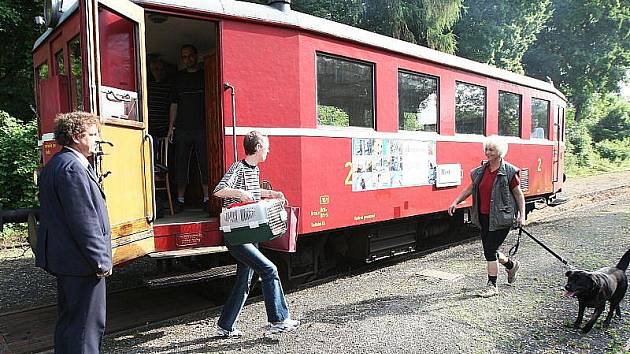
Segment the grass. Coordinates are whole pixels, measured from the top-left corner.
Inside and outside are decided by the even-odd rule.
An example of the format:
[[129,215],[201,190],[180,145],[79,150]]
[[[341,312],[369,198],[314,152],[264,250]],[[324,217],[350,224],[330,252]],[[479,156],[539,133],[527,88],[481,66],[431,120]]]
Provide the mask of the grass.
[[27,242],[27,228],[26,224],[8,224],[4,226],[4,230],[0,234],[0,249],[11,247],[22,244]]
[[594,157],[589,160],[589,164],[586,166],[580,166],[576,164],[567,164],[565,167],[565,173],[570,177],[575,177],[595,175],[604,173],[625,171],[630,170],[630,160],[614,161],[607,160],[600,157]]

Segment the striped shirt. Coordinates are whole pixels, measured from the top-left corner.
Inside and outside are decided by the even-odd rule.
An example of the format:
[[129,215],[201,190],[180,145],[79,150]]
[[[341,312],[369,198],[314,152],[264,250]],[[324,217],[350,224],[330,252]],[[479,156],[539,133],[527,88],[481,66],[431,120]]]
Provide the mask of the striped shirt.
[[172,89],[172,85],[170,81],[153,81],[148,83],[148,108],[149,128],[149,132],[154,138],[166,136],[168,132],[170,105],[170,94]]
[[[241,160],[233,164],[215,188],[213,194],[225,188],[239,189],[251,192],[255,201],[259,201],[261,198],[261,193],[259,171],[259,167],[249,165],[245,160]],[[234,203],[242,202],[238,199],[234,198],[223,198],[223,207],[226,207]]]

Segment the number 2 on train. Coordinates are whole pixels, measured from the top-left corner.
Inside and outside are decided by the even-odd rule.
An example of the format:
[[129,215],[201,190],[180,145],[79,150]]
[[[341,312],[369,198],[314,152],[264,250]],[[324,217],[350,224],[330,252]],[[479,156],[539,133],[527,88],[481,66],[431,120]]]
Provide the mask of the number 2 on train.
[[352,162],[346,162],[344,166],[344,167],[349,168],[348,174],[347,175],[345,179],[345,185],[352,185]]

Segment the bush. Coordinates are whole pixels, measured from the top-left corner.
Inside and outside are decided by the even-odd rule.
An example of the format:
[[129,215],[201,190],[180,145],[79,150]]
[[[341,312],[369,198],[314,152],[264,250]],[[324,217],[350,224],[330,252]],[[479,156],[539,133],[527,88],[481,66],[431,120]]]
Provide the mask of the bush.
[[34,207],[37,203],[36,196],[37,189],[33,180],[33,173],[37,169],[40,160],[37,145],[37,126],[35,121],[24,123],[3,111],[0,111],[0,203],[3,209],[26,208]]
[[567,162],[574,164],[579,167],[583,167],[590,166],[592,157],[594,153],[592,145],[592,140],[588,128],[583,124],[577,124],[572,126],[567,126],[566,153],[567,151]]
[[598,122],[593,125],[590,129],[592,137],[595,142],[600,142],[606,140],[617,140],[619,141],[630,137],[630,103],[617,99]]
[[630,158],[630,138],[626,138],[622,140],[604,140],[599,142],[595,144],[595,149],[601,157],[613,161],[619,161],[626,160]]

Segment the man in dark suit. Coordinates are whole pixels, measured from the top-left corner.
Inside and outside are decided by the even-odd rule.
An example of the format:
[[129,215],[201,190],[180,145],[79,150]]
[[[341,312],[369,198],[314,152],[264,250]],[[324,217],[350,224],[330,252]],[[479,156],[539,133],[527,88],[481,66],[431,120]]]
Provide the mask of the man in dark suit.
[[36,252],[36,265],[46,270],[57,278],[58,302],[58,315],[54,338],[55,353],[99,353],[104,332],[106,316],[106,293],[105,278],[112,273],[111,231],[103,192],[88,158],[96,152],[96,145],[99,138],[99,120],[95,115],[83,111],[57,115],[55,130],[55,139],[62,148],[43,168],[39,178],[40,222]]

